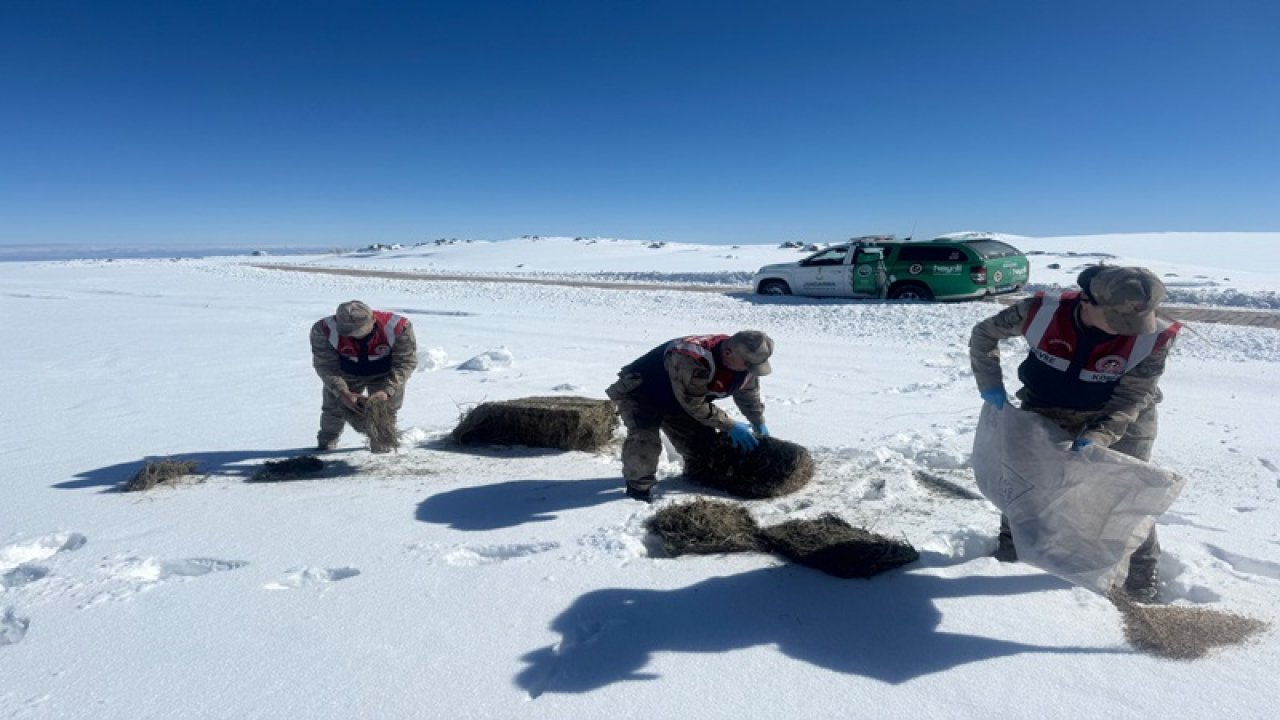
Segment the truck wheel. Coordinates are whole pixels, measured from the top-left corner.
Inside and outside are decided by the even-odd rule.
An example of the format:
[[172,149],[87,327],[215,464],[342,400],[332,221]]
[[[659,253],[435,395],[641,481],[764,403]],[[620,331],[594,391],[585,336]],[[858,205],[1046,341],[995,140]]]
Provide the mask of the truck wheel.
[[892,287],[888,293],[888,299],[896,300],[915,301],[928,301],[933,299],[933,295],[929,288],[921,284],[912,282],[913,283],[901,283]]
[[788,284],[784,281],[780,280],[766,280],[758,285],[757,293],[762,295],[783,296],[792,294]]

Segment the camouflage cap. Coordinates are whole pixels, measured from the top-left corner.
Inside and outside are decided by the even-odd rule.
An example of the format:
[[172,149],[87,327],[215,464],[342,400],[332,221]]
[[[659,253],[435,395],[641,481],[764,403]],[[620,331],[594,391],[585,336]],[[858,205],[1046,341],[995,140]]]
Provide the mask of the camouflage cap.
[[363,337],[369,334],[373,329],[374,322],[373,313],[370,306],[360,301],[354,300],[340,304],[337,309],[335,317],[339,334],[343,336],[356,337]]
[[1104,267],[1092,274],[1084,288],[1095,304],[1102,310],[1107,323],[1116,333],[1123,335],[1137,335],[1155,332],[1157,325],[1155,310],[1166,297],[1166,290],[1162,281],[1149,270],[1139,267]]
[[763,332],[754,330],[744,330],[734,334],[728,340],[747,364],[747,370],[758,376],[762,376],[770,374],[772,370],[769,360],[773,351],[773,340]]

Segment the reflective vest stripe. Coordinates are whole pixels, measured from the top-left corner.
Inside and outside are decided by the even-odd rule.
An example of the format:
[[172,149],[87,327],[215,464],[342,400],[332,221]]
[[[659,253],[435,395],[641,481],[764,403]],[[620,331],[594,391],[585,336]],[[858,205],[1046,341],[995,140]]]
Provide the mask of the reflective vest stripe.
[[1060,303],[1060,297],[1056,296],[1040,296],[1040,308],[1032,310],[1034,314],[1032,320],[1024,334],[1031,348],[1038,348],[1048,327],[1052,321]]
[[329,317],[324,319],[324,323],[328,329],[328,340],[330,345],[336,349],[339,343],[339,334],[335,317]]
[[667,352],[677,352],[699,358],[709,363],[711,375],[714,377],[716,370],[716,366],[713,353],[707,348],[692,342],[687,342],[682,339],[673,342],[669,347]]
[[384,327],[384,333],[387,338],[388,347],[394,347],[398,336],[398,331],[401,321],[405,319],[403,316],[393,313],[388,313],[388,317]]
[[1161,334],[1167,328],[1167,324],[1163,327],[1158,327],[1155,333],[1141,335],[1137,337],[1129,356],[1125,370],[1127,372],[1151,355]]

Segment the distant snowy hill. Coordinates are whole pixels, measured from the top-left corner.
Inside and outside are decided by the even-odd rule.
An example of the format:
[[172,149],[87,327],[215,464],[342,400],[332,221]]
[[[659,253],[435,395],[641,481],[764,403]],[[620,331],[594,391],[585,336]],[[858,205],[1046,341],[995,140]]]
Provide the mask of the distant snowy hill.
[[[509,274],[534,277],[580,277],[585,275],[622,282],[647,282],[747,286],[753,273],[762,265],[800,260],[812,252],[811,246],[797,248],[774,245],[722,246],[595,238],[541,237],[505,240],[426,244],[396,249],[370,250],[328,255],[272,258],[272,262],[294,263],[318,266],[444,273]],[[1076,275],[1088,264],[1101,263],[1147,266],[1163,277],[1171,292],[1170,302],[1245,307],[1280,308],[1280,299],[1273,278],[1280,269],[1280,234],[1276,233],[1156,233],[1050,237],[1000,236],[1029,255],[1032,264],[1030,289],[1073,287]]]

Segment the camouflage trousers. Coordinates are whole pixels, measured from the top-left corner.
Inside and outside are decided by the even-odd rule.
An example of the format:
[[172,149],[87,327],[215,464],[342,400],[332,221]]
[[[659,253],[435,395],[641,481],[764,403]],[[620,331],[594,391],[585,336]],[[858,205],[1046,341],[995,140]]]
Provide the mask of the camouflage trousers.
[[664,432],[682,458],[688,458],[695,447],[705,446],[708,442],[695,440],[699,435],[716,434],[715,430],[699,422],[684,412],[669,412],[656,406],[640,394],[631,392],[639,387],[639,377],[623,377],[605,392],[618,408],[620,417],[627,431],[622,450],[623,476],[627,486],[640,490],[650,489],[657,483],[656,474],[662,449],[660,432]]
[[[1111,445],[1109,449],[1149,462],[1158,430],[1158,417],[1157,406],[1153,403],[1143,410],[1120,439]],[[1024,409],[1035,412],[1051,420],[1073,436],[1080,434],[1096,416],[1097,412],[1055,408],[1041,408],[1023,405]],[[1150,574],[1154,570],[1161,552],[1156,530],[1153,526],[1148,537],[1131,555],[1129,570],[1130,575]],[[1007,538],[1010,534],[1007,518],[1002,515],[1000,534]]]
[[[325,387],[322,391],[322,402],[319,431],[317,435],[317,442],[322,446],[339,438],[348,422],[359,432],[365,432],[359,422],[342,403],[340,397]],[[388,375],[380,375],[364,377],[343,375],[349,389],[353,393],[370,395],[379,391],[387,391],[391,408],[397,413],[403,404],[404,392],[393,393],[387,390]]]

